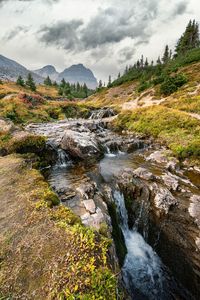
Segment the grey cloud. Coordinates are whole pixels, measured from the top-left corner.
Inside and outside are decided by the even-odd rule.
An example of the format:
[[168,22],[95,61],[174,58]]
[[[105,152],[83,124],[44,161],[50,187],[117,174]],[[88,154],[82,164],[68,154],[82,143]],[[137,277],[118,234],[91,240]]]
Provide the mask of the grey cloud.
[[14,38],[21,33],[27,33],[29,31],[29,27],[25,26],[18,26],[6,34],[3,38],[4,40],[8,41]]
[[57,23],[50,26],[45,26],[40,29],[38,33],[40,34],[40,41],[44,42],[47,45],[54,45],[58,48],[63,48],[66,50],[74,50],[79,43],[79,39],[77,33],[78,28],[84,23],[80,20],[73,20],[69,22],[57,22]]
[[134,55],[136,51],[134,48],[135,47],[126,47],[122,49],[119,52],[119,57],[118,61],[121,63],[123,63],[131,60]]
[[137,5],[132,6],[125,9],[121,7],[119,8],[112,8],[105,10],[100,10],[98,15],[91,19],[87,26],[83,30],[81,39],[86,48],[95,47],[105,44],[112,43],[117,43],[127,38],[135,39],[136,38],[143,38],[148,36],[146,31],[147,25],[153,19],[156,12],[155,7],[154,10],[154,14],[149,14],[146,8],[141,8],[140,13],[140,19],[144,20],[140,23],[137,17],[137,12],[138,8]]
[[183,1],[179,3],[178,3],[173,12],[173,17],[178,16],[176,15],[181,15],[186,12],[188,5],[188,0],[184,1]]
[[[16,2],[16,3],[19,2],[34,2],[38,0],[0,0],[0,5],[2,5],[7,3],[11,1]],[[61,1],[59,0],[41,0],[46,4],[51,4]]]

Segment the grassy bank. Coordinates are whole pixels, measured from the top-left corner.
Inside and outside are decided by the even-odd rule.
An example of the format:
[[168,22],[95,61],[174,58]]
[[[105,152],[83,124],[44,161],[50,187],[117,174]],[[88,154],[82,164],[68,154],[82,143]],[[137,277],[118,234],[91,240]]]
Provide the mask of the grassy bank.
[[111,241],[91,229],[85,228],[81,223],[80,219],[76,216],[68,209],[62,206],[52,206],[58,203],[56,195],[50,190],[48,185],[38,171],[29,168],[27,164],[22,158],[15,156],[8,156],[0,159],[0,184],[1,188],[0,201],[1,210],[0,215],[0,259],[1,263],[0,274],[0,299],[87,299],[117,299],[116,293],[117,281],[110,268],[107,252]]
[[190,117],[185,113],[174,109],[170,109],[162,106],[152,106],[154,107],[143,108],[128,112],[126,111],[120,114],[116,120],[115,125],[118,129],[122,130],[126,129],[135,132],[144,134],[148,136],[152,136],[158,139],[166,144],[175,154],[177,156],[182,159],[188,157],[196,158],[200,158],[200,121]]

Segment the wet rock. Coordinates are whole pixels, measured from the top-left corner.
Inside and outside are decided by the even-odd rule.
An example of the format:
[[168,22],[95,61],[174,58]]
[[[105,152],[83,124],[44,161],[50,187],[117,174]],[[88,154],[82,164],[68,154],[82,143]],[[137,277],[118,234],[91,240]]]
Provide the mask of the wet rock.
[[149,155],[146,159],[148,161],[153,161],[164,166],[169,170],[174,170],[178,168],[179,164],[178,160],[175,158],[173,156],[172,151],[163,149],[161,150],[156,151]]
[[80,194],[82,198],[87,200],[89,199],[93,199],[94,196],[96,191],[97,187],[95,182],[86,182],[88,181],[85,182],[76,188],[76,192],[77,190]]
[[150,180],[155,180],[156,178],[156,176],[154,175],[146,169],[141,167],[139,167],[139,168],[133,171],[133,176],[138,177],[145,180],[149,181]]
[[196,195],[193,195],[190,199],[191,202],[188,210],[190,214],[195,220],[195,221],[199,228],[200,228],[200,196]]
[[99,119],[111,117],[116,115],[115,111],[113,109],[109,108],[102,108],[104,109],[95,110],[91,112],[90,119]]
[[66,130],[68,131],[65,131],[64,135],[61,141],[61,148],[69,153],[73,158],[78,159],[86,159],[97,156],[97,157],[101,155],[101,152],[98,145],[95,135],[91,134],[92,133],[82,132],[81,133],[74,131],[70,130]]
[[153,185],[153,190],[155,191],[156,189],[156,194],[154,200],[155,205],[157,209],[158,209],[166,214],[169,212],[171,206],[175,205],[178,203],[174,196],[172,195],[170,191],[165,188],[159,187],[159,188],[155,185]]
[[164,183],[170,190],[176,191],[178,189],[179,185],[179,183],[176,176],[174,176],[171,174],[166,174],[161,176]]
[[94,201],[92,200],[94,199],[87,199],[89,200],[84,200],[83,203],[87,211],[88,211],[92,214],[94,214],[96,210],[96,206]]

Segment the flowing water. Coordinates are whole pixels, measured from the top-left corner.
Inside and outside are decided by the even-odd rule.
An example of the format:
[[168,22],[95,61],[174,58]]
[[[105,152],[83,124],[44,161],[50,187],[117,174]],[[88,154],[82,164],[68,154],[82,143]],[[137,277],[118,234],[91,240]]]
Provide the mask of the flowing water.
[[[166,271],[166,267],[162,264],[161,260],[151,246],[146,242],[144,238],[137,230],[137,225],[142,215],[143,206],[141,204],[141,210],[135,222],[134,228],[130,230],[128,224],[128,217],[124,201],[124,196],[117,190],[113,190],[113,199],[114,199],[119,217],[120,227],[123,233],[127,250],[127,254],[122,269],[122,275],[124,284],[132,299],[139,300],[143,300],[147,299],[152,300],[189,299],[193,299],[184,296],[177,298],[172,295],[181,294],[179,287],[171,275]],[[54,187],[60,188],[68,186],[78,185],[86,175],[93,179],[100,185],[105,182],[111,184],[113,177],[120,173],[123,167],[135,168],[139,166],[147,166],[157,174],[161,174],[162,172],[158,166],[152,165],[145,161],[141,154],[141,150],[131,154],[119,153],[112,153],[108,150],[107,150],[103,159],[95,165],[83,165],[69,164],[69,158],[59,151],[59,161],[54,168],[52,168],[48,178],[50,184]]]
[[[125,288],[129,293],[132,299],[137,300],[143,300],[147,299],[152,300],[187,300],[194,299],[184,289],[183,287],[176,282],[152,247],[147,243],[148,239],[147,236],[149,223],[148,209],[146,206],[148,201],[140,203],[140,208],[135,217],[133,229],[128,227],[130,226],[124,200],[124,196],[116,187],[114,183],[116,178],[125,168],[134,170],[139,167],[143,167],[158,177],[166,173],[162,165],[148,160],[144,157],[149,155],[149,149],[137,150],[128,154],[116,146],[114,151],[106,142],[103,146],[105,152],[104,156],[100,161],[92,162],[77,163],[72,162],[66,152],[59,148],[59,145],[63,135],[63,131],[67,129],[70,123],[74,126],[76,122],[72,119],[71,123],[65,122],[59,122],[55,126],[55,131],[51,124],[42,124],[39,127],[33,126],[32,131],[49,137],[49,146],[53,149],[57,156],[57,161],[55,165],[49,169],[47,169],[45,174],[50,184],[56,191],[70,189],[69,193],[73,195],[73,193],[79,185],[84,185],[88,177],[97,184],[98,189],[103,192],[104,185],[110,186],[112,192],[111,196],[116,206],[118,217],[119,226],[123,234],[127,252],[121,272]],[[155,244],[159,242],[161,228],[156,237]],[[139,229],[139,224],[142,219],[145,228]],[[100,128],[106,135],[111,132],[101,128]],[[199,179],[195,178],[195,182],[199,183]],[[189,178],[193,179],[191,173]],[[79,208],[80,203],[76,202]],[[165,225],[160,224],[160,228]],[[112,141],[115,142],[115,137],[115,136]],[[140,149],[139,143],[137,148]],[[90,120],[86,122],[90,124]]]

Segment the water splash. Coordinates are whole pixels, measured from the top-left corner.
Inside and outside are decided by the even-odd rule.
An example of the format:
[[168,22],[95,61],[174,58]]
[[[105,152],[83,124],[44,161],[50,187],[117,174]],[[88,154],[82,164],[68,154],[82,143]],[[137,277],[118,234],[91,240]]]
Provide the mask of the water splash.
[[123,279],[127,289],[134,299],[140,299],[134,296],[140,294],[141,299],[148,299],[152,300],[159,299],[168,299],[164,294],[163,287],[164,281],[164,277],[162,267],[162,263],[159,257],[154,251],[151,246],[146,243],[144,239],[136,230],[136,227],[134,230],[130,230],[128,226],[128,217],[126,209],[124,200],[124,196],[119,191],[115,191],[113,196],[116,205],[119,218],[120,226],[122,230],[124,236],[125,242],[127,249],[127,253],[124,264],[122,269]]
[[56,163],[56,167],[66,167],[70,164],[70,160],[69,157],[65,151],[61,149],[58,149],[57,152],[57,156],[58,158]]

